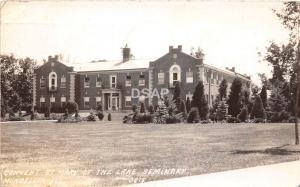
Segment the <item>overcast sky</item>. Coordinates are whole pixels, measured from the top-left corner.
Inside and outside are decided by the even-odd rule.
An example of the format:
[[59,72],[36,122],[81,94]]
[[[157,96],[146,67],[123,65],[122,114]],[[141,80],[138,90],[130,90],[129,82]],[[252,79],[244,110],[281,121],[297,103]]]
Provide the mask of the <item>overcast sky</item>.
[[241,2],[237,1],[217,2],[193,1],[168,1],[162,2],[154,1],[150,2],[142,1],[85,1],[48,1],[8,2],[1,9],[1,54],[13,53],[20,58],[26,56],[36,59],[41,63],[43,58],[47,58],[48,55],[63,54],[65,59],[69,59],[69,63],[81,63],[101,59],[113,60],[121,58],[121,48],[128,44],[136,58],[149,58],[154,60],[167,53],[169,45],[182,45],[184,52],[189,53],[192,47],[196,48],[201,47],[206,55],[205,63],[220,67],[230,67],[235,66],[238,72],[252,75],[254,82],[258,82],[256,74],[260,72],[269,72],[272,68],[259,61],[258,52],[263,52],[271,40],[281,43],[287,41],[288,34],[272,11],[281,7],[281,3],[274,1]]

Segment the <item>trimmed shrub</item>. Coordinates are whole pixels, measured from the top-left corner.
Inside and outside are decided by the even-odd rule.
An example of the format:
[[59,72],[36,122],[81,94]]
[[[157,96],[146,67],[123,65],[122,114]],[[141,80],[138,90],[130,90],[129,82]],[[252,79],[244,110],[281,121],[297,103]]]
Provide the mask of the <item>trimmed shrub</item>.
[[265,119],[263,118],[255,118],[251,121],[254,123],[265,123]]
[[76,110],[78,113],[78,104],[76,102],[72,102],[70,101],[66,103],[65,109],[68,109],[68,111],[70,114],[75,113],[76,113]]
[[98,112],[97,115],[98,118],[101,122],[103,120],[104,116],[105,115],[101,112]]
[[109,113],[108,116],[108,121],[111,121],[112,119],[111,113]]
[[11,118],[10,116],[8,120],[11,121],[26,121],[24,117],[20,116],[11,116]]
[[154,113],[154,108],[151,104],[149,107],[149,113],[152,114]]

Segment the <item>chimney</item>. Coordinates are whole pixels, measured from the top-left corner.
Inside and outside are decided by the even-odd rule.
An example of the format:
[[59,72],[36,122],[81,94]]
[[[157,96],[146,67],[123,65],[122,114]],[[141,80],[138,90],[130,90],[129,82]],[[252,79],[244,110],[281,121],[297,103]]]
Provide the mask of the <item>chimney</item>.
[[182,50],[182,45],[178,45],[178,51],[181,52]]
[[173,46],[169,46],[169,52],[172,52],[173,48]]
[[59,57],[59,55],[55,55],[54,59],[56,63],[58,61]]
[[231,70],[233,72],[235,72],[235,67],[232,67]]
[[128,48],[127,43],[126,45],[122,50],[123,58],[123,62],[125,62],[129,60],[130,60],[130,54],[131,56],[130,52],[130,48]]
[[52,56],[48,56],[48,62],[52,61]]

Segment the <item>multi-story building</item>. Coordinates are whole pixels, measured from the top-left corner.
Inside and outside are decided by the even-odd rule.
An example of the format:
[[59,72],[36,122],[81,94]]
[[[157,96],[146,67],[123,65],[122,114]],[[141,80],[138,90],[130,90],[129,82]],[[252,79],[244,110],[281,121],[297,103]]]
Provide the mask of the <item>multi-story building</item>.
[[146,59],[133,59],[130,50],[127,46],[123,49],[123,59],[116,61],[110,61],[102,60],[81,64],[74,67],[70,67],[58,61],[58,56],[52,57],[48,56],[48,62],[36,69],[33,82],[33,105],[39,107],[49,106],[54,107],[61,107],[68,101],[74,101],[78,103],[80,110],[88,110],[102,104],[104,110],[130,110],[132,104],[137,104],[140,99],[143,99],[147,105],[151,104],[156,105],[161,96],[174,88],[175,83],[179,83],[181,90],[181,98],[191,97],[198,82],[202,80],[204,84],[206,98],[210,107],[218,94],[218,87],[222,80],[226,79],[228,83],[228,92],[232,81],[235,77],[239,77],[242,81],[244,86],[249,86],[251,81],[249,77],[235,72],[234,68],[224,70],[205,64],[202,56],[198,57],[182,52],[182,45],[175,48],[170,45],[168,53],[153,61]]

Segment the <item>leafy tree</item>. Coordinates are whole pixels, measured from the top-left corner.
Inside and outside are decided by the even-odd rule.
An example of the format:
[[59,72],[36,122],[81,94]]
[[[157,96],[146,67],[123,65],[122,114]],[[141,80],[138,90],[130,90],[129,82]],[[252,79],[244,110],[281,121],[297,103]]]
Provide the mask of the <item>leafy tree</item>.
[[255,97],[255,101],[252,109],[251,116],[253,118],[265,118],[265,112],[263,104],[261,99],[259,95],[258,95],[256,96]]
[[193,107],[197,107],[198,109],[199,115],[201,119],[206,119],[206,118],[208,111],[208,106],[207,102],[205,98],[204,91],[204,86],[202,81],[200,81],[197,85],[192,98],[192,102],[191,106]]
[[231,86],[230,91],[229,98],[227,102],[228,104],[228,113],[234,117],[236,117],[240,112],[242,104],[241,103],[241,99],[242,83],[240,79],[239,78],[235,78]]
[[263,85],[260,93],[260,97],[263,104],[264,109],[266,109],[267,105],[267,94],[266,87],[267,86]]
[[228,85],[226,79],[223,79],[221,83],[220,82],[219,90],[219,94],[221,101],[222,99],[227,97],[227,89]]

